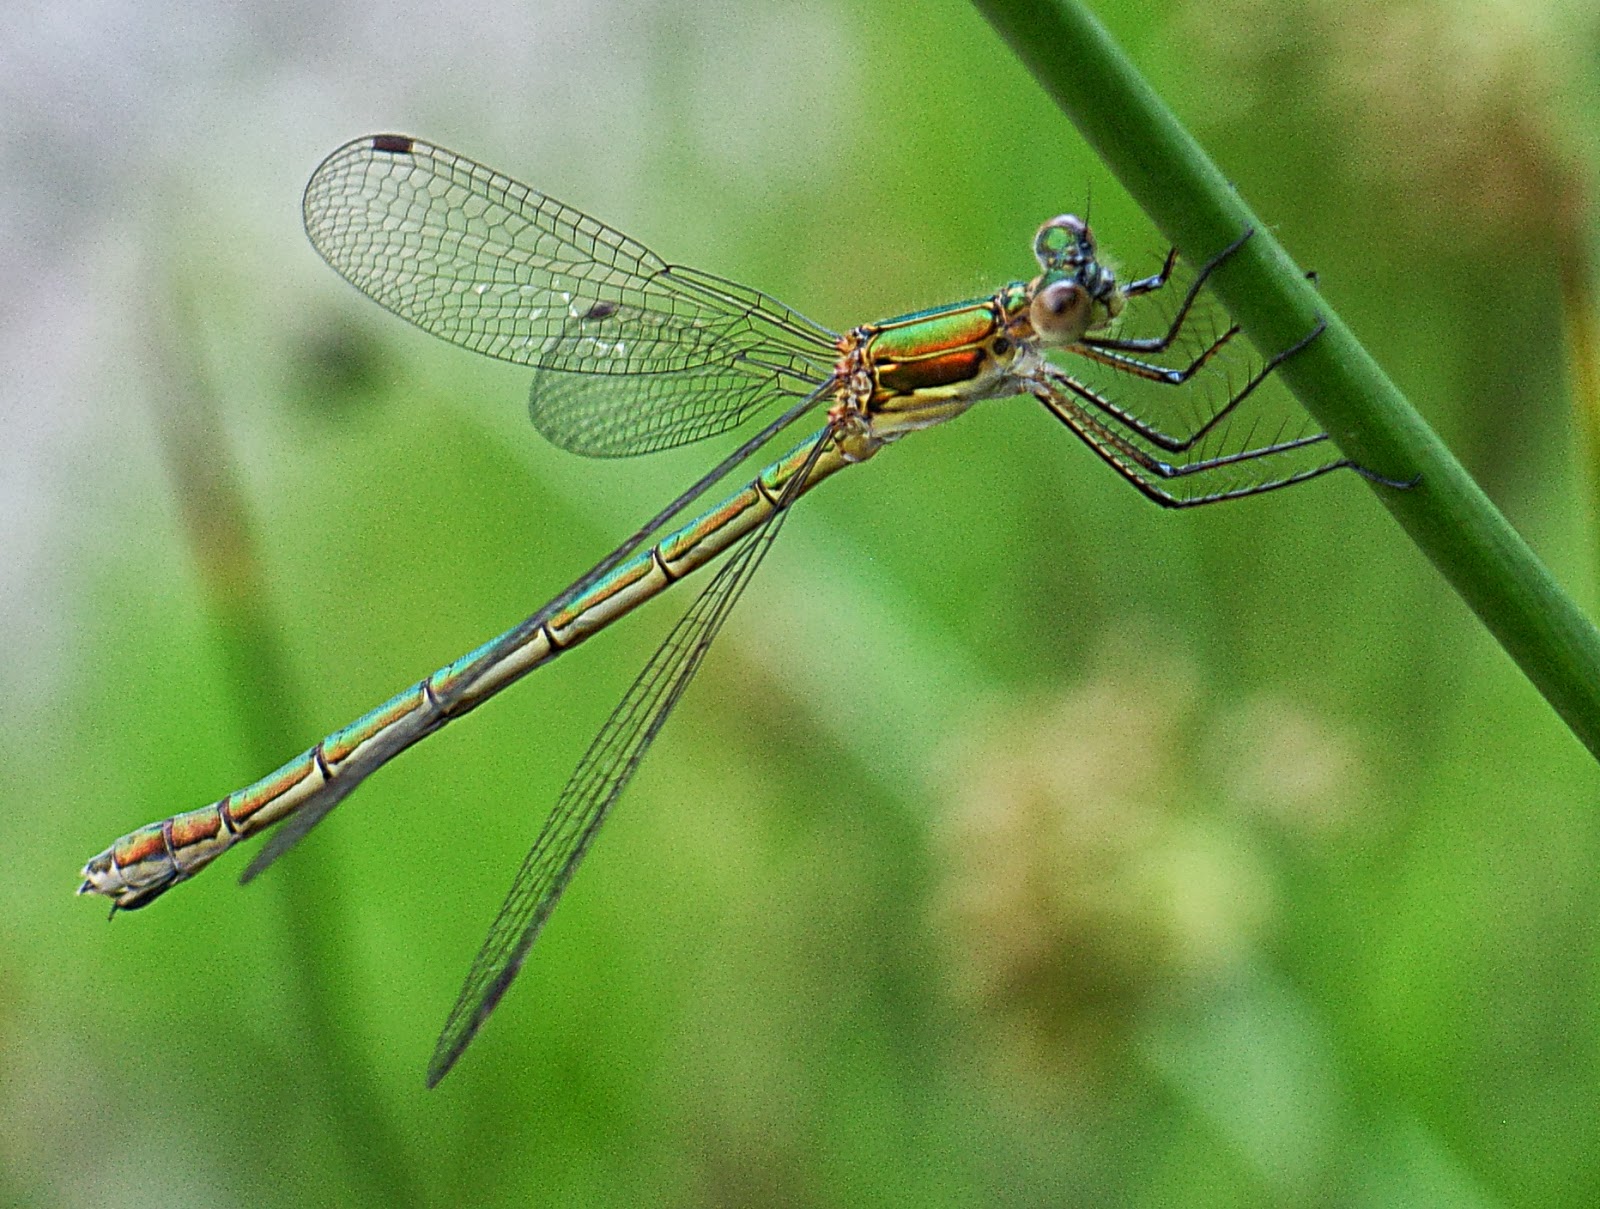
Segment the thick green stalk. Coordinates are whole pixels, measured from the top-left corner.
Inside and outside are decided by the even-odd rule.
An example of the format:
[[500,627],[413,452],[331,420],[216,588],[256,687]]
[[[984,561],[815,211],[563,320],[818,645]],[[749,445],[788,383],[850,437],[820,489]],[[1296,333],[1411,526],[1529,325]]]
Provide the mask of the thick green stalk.
[[982,12],[1168,238],[1194,261],[1204,261],[1250,227],[1256,233],[1214,278],[1216,294],[1261,349],[1287,348],[1324,319],[1326,333],[1282,367],[1281,378],[1349,456],[1388,477],[1420,481],[1409,491],[1373,484],[1381,500],[1588,749],[1600,758],[1600,635],[1322,298],[1191,136],[1182,127],[1089,11],[1071,0],[973,0]]

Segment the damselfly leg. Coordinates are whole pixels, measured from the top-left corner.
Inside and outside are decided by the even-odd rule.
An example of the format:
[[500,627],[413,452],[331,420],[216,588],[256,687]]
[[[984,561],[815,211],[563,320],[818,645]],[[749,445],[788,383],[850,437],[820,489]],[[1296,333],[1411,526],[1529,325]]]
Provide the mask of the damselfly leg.
[[[1268,359],[1249,379],[1188,436],[1177,440],[1157,431],[1094,389],[1056,367],[1046,364],[1030,386],[1033,394],[1100,457],[1144,495],[1164,507],[1184,508],[1266,493],[1348,467],[1374,481],[1401,487],[1344,457],[1274,473],[1272,459],[1327,441],[1327,434],[1320,432],[1257,444],[1247,442],[1244,449],[1174,463],[1156,456],[1137,442],[1138,437],[1169,452],[1188,452],[1230,415],[1264,383],[1278,367],[1317,339],[1326,327],[1321,321],[1305,337]],[[1219,472],[1232,468],[1235,473],[1225,486],[1215,487]],[[1193,494],[1182,485],[1191,479],[1196,483]],[[1129,431],[1120,433],[1111,421]]]

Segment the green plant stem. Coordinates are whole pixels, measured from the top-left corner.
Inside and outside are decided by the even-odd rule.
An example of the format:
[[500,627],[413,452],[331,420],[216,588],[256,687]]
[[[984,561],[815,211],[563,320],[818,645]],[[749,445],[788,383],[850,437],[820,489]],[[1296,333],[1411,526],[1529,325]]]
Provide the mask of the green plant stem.
[[1348,455],[1385,476],[1419,482],[1406,490],[1372,484],[1381,500],[1593,755],[1600,757],[1600,635],[1313,287],[1272,236],[1083,5],[1067,0],[973,0],[1163,233],[1194,262],[1204,262],[1249,227],[1255,234],[1213,279],[1216,293],[1261,350],[1289,347],[1322,319],[1328,330],[1280,370],[1284,382]]

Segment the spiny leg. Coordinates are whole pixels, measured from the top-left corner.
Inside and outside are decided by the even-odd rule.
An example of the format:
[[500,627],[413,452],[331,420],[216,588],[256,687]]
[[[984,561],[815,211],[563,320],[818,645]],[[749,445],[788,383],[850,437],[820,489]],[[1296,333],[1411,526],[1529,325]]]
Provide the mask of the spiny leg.
[[[1184,385],[1240,332],[1240,326],[1234,323],[1199,353],[1189,365],[1180,369],[1156,364],[1128,354],[1127,348],[1142,341],[1122,341],[1110,338],[1086,336],[1071,350],[1089,359],[1164,385]],[[1162,347],[1132,351],[1161,352],[1175,339],[1203,282],[1203,276],[1193,284],[1166,335],[1155,340]],[[1125,293],[1131,296],[1135,286],[1147,286],[1143,292],[1159,288],[1165,281],[1176,253],[1173,249],[1161,273],[1128,286]],[[1247,233],[1211,262],[1202,272],[1206,275],[1239,247],[1251,234]],[[1305,278],[1315,284],[1316,271],[1306,271]]]
[[1181,368],[1161,366],[1124,353],[1109,350],[1085,337],[1072,347],[1071,351],[1088,359],[1163,385],[1179,386],[1185,384],[1234,338],[1240,331],[1239,325],[1233,324],[1204,349],[1186,366]]
[[[1216,491],[1193,495],[1182,494],[1177,485],[1187,479],[1229,467],[1245,466],[1327,441],[1327,434],[1321,433],[1268,443],[1227,454],[1176,463],[1161,460],[1109,426],[1086,403],[1154,443],[1160,434],[1121,408],[1058,372],[1047,372],[1034,380],[1031,392],[1103,460],[1152,501],[1167,507],[1182,508],[1265,493],[1348,467],[1370,480],[1401,489],[1413,485],[1380,476],[1345,457]],[[1319,335],[1325,326],[1320,322],[1311,333],[1271,359],[1223,409],[1187,440],[1167,447],[1174,452],[1186,452],[1224,415],[1250,394],[1272,370]]]
[[[1071,350],[1088,359],[1163,385],[1180,386],[1186,384],[1241,331],[1237,324],[1230,325],[1184,367],[1172,367],[1156,364],[1133,354],[1155,355],[1164,352],[1175,342],[1188,319],[1192,307],[1211,272],[1242,245],[1252,232],[1247,232],[1204,266],[1190,286],[1164,334],[1158,337],[1131,339],[1087,335]],[[1169,279],[1177,254],[1173,248],[1158,274],[1132,283],[1124,289],[1125,296],[1132,297],[1162,289]]]
[[1179,256],[1177,247],[1173,247],[1168,250],[1162,267],[1156,274],[1130,282],[1124,287],[1123,292],[1126,297],[1133,297],[1158,291],[1168,283]]
[[[1175,312],[1166,333],[1157,337],[1130,338],[1086,336],[1080,341],[1083,345],[1106,351],[1139,354],[1156,354],[1166,351],[1178,337],[1192,307],[1210,276],[1251,238],[1254,229],[1247,228],[1238,238],[1201,267]],[[1130,283],[1123,291],[1125,297],[1134,297],[1156,291],[1166,285],[1177,254],[1175,248],[1169,253],[1162,270],[1154,276]],[[1232,335],[1221,337],[1224,342]]]
[[1323,433],[1188,463],[1173,464],[1161,461],[1111,429],[1071,396],[1059,392],[1047,383],[1039,383],[1034,392],[1047,409],[1079,436],[1096,454],[1148,498],[1164,507],[1184,508],[1268,492],[1347,467],[1373,478],[1377,478],[1348,459],[1340,459],[1280,476],[1217,491],[1191,496],[1166,486],[1206,472],[1248,463],[1300,449],[1327,439]]
[[1282,364],[1318,338],[1327,326],[1320,318],[1310,332],[1292,345],[1269,358],[1248,381],[1208,418],[1186,436],[1176,437],[1165,433],[1092,388],[1052,365],[1043,366],[1043,376],[1058,391],[1063,388],[1134,433],[1167,452],[1182,453],[1191,449],[1232,413]]

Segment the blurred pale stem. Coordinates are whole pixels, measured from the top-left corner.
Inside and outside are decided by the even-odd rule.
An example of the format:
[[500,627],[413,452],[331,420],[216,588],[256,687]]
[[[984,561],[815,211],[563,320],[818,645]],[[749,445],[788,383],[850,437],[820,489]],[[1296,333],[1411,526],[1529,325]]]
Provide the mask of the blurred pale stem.
[[1217,294],[1262,351],[1289,347],[1323,318],[1327,332],[1281,369],[1284,382],[1348,455],[1387,477],[1421,481],[1409,491],[1373,484],[1380,499],[1592,753],[1600,758],[1600,634],[1457,462],[1272,237],[1270,225],[1257,218],[1088,11],[1070,0],[973,0],[1159,228],[1193,261],[1204,261],[1249,227],[1255,235],[1213,278]]
[[[296,751],[305,731],[297,722],[292,678],[267,603],[268,595],[249,516],[211,390],[199,369],[201,354],[194,308],[186,308],[153,341],[162,354],[163,382],[156,409],[158,431],[211,621],[223,653],[223,666],[245,737],[246,756],[252,767],[272,767]],[[350,965],[341,943],[340,910],[324,864],[306,859],[285,862],[276,879],[287,952],[295,970],[299,1017],[311,1042],[302,1058],[320,1080],[325,1119],[335,1127],[343,1156],[373,1204],[402,1205],[420,1203],[410,1181],[405,1147],[383,1111],[367,1067],[349,1043],[360,1031],[340,1015],[340,972]]]
[[1561,288],[1573,405],[1581,439],[1582,473],[1589,495],[1591,531],[1600,531],[1600,340],[1595,327],[1600,321],[1600,303],[1595,296],[1592,259],[1581,239],[1571,240],[1561,263]]

